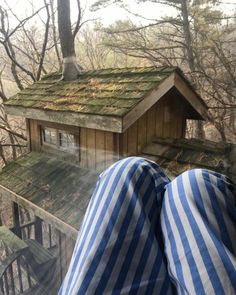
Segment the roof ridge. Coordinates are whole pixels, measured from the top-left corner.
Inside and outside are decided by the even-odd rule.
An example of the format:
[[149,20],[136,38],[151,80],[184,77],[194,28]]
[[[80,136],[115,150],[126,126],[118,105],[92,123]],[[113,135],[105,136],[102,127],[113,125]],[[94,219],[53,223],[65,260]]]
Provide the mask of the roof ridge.
[[[81,72],[82,73],[78,75],[78,80],[80,76],[81,75],[85,76],[88,75],[92,75],[97,76],[102,75],[100,76],[113,75],[118,75],[122,74],[123,75],[127,74],[130,75],[134,74],[135,75],[139,74],[148,73],[150,70],[150,73],[154,73],[158,72],[159,73],[163,73],[177,71],[181,71],[179,67],[175,66],[145,66],[141,67],[137,66],[138,67],[120,67],[122,68],[116,67],[104,68],[100,69],[90,70],[85,70]],[[42,77],[41,81],[43,81],[47,80],[51,78],[58,77],[58,78],[63,74],[59,72],[54,72],[49,74]]]

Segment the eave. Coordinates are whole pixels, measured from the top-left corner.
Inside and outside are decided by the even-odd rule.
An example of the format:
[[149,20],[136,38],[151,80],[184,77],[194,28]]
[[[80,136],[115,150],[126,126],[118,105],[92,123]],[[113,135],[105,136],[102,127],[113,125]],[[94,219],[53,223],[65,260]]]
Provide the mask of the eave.
[[21,116],[26,118],[45,121],[49,122],[53,122],[61,124],[70,125],[89,128],[102,130],[107,131],[122,133],[122,118],[119,117],[105,116],[89,114],[84,114],[72,112],[60,111],[53,111],[38,109],[30,108],[26,108],[18,106],[13,106],[5,105],[5,110],[7,114],[17,116]]

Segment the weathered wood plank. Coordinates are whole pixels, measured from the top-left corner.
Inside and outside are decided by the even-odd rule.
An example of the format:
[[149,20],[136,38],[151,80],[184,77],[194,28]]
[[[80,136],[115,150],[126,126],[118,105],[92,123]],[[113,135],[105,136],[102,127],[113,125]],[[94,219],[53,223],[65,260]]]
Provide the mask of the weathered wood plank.
[[128,139],[127,141],[128,135],[128,130],[127,130],[121,134],[120,137],[120,154],[122,157],[126,157],[128,154]]
[[80,162],[81,166],[86,168],[87,166],[88,168],[88,163],[87,158],[88,160],[87,149],[87,129],[85,128],[80,128]]
[[106,167],[110,166],[114,161],[114,142],[113,133],[109,132],[105,132],[105,153],[106,163]]
[[20,107],[21,106],[11,106],[7,105],[9,106],[5,106],[5,109],[8,114],[18,116],[22,116],[26,118],[45,121],[50,122],[55,122],[60,124],[71,125],[75,125],[80,127],[84,127],[94,129],[100,129],[100,130],[116,132],[121,133],[122,131],[122,118],[109,116],[83,114],[79,113],[72,112],[54,111],[49,111],[37,109]]
[[106,163],[105,154],[105,132],[100,130],[96,130],[95,132],[95,136],[96,144],[95,142],[96,152],[96,169],[99,171],[101,171],[105,169],[105,161]]
[[151,142],[151,141],[154,137],[156,134],[156,108],[154,105],[152,108],[148,110],[147,115],[147,143]]
[[138,139],[137,130],[138,130],[137,126],[137,122],[135,122],[128,130],[128,139],[127,137],[128,143],[128,155],[137,155],[137,143]]
[[96,147],[95,130],[93,129],[87,129],[87,154],[88,160],[87,158],[88,168],[96,168]]
[[163,135],[163,129],[164,113],[164,105],[163,100],[161,100],[155,105],[156,109],[156,136],[158,137],[162,137]]
[[138,138],[137,147],[137,152],[139,153],[141,152],[143,147],[146,145],[147,141],[147,113],[146,113],[140,117],[138,121],[138,127],[137,134]]
[[38,125],[36,120],[30,120],[30,131],[31,143],[31,147],[32,151],[39,151],[41,147],[41,137],[40,126]]

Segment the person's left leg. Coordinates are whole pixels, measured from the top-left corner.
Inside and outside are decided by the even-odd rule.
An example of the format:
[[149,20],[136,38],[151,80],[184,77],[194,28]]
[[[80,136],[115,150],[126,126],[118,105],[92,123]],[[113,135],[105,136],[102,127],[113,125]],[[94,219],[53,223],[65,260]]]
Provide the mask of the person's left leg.
[[236,196],[236,187],[226,176],[204,169],[195,169],[185,172],[167,185],[162,206],[161,223],[165,244],[165,251],[168,261],[168,268],[169,274],[176,286],[178,294],[205,295],[236,295],[236,208],[235,204]]
[[148,294],[163,295],[172,294],[172,287],[167,273],[163,251],[159,218],[164,191],[164,187],[169,181],[158,165],[141,158],[132,157],[117,162],[102,174],[90,202],[79,233],[69,269],[59,293],[60,295],[91,294]]

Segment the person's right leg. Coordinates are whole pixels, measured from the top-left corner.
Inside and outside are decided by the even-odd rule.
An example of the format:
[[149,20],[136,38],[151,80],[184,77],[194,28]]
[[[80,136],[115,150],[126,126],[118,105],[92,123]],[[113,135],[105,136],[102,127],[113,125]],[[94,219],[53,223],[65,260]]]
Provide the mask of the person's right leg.
[[202,169],[194,169],[186,172],[179,176],[173,181],[166,186],[161,216],[161,223],[165,244],[165,252],[167,256],[169,273],[178,291],[178,294],[203,295],[201,294],[236,295],[236,218],[235,197],[236,199],[235,187],[229,179],[217,173]]
[[160,214],[165,185],[170,181],[158,165],[142,158],[132,157],[120,161],[114,164],[102,174],[88,206],[72,257],[70,266],[60,291],[59,295],[105,295],[130,294],[151,295],[173,295],[172,286],[166,269],[165,258],[163,254],[163,245],[160,227]]

